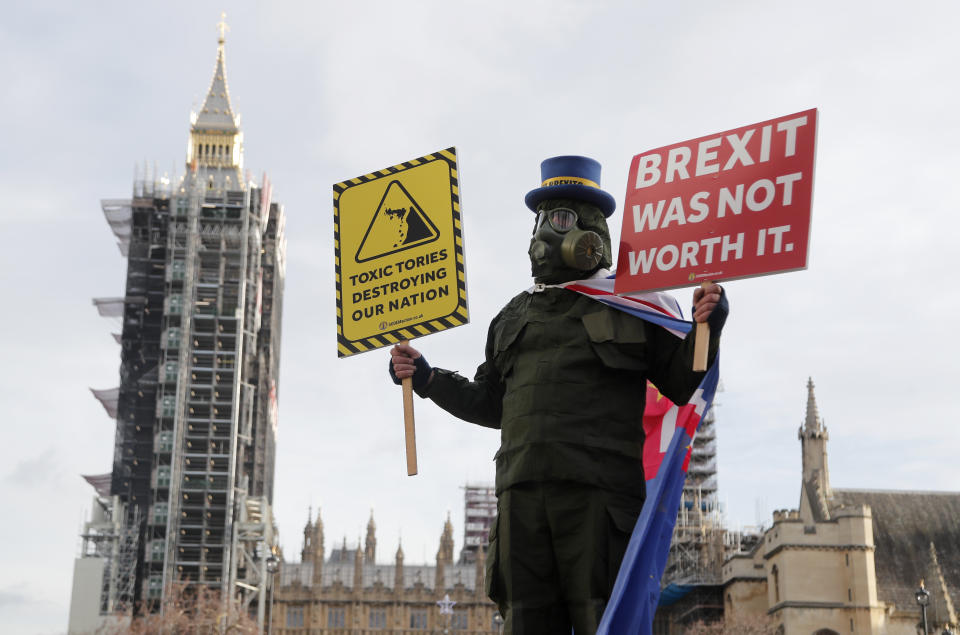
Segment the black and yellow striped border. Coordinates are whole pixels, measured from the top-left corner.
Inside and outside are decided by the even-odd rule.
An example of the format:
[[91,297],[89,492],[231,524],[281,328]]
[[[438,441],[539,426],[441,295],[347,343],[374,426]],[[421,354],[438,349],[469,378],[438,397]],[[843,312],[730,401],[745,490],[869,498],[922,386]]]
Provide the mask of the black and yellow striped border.
[[[387,346],[469,323],[466,288],[461,209],[460,204],[456,149],[451,147],[437,152],[333,185],[335,266],[336,286],[337,352],[341,358]],[[453,312],[445,316],[409,325],[359,340],[347,340],[343,334],[340,223],[339,197],[349,188],[437,160],[446,162],[449,166],[454,236],[454,245],[457,280],[458,306]]]

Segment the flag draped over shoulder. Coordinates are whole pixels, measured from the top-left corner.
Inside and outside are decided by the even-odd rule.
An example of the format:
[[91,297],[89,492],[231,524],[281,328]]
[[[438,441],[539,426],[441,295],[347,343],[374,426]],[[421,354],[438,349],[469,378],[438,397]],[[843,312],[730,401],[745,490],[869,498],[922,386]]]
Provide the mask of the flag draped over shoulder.
[[[662,395],[648,381],[645,411],[643,417],[645,436],[643,460],[646,480],[646,499],[630,540],[610,599],[598,629],[597,635],[646,635],[652,632],[652,625],[660,594],[660,581],[666,562],[691,454],[693,438],[702,417],[712,405],[719,378],[718,362],[714,362],[687,405],[678,406]],[[663,327],[678,337],[684,337],[693,324],[683,320],[679,305],[672,296],[660,292],[617,295],[613,293],[614,277],[576,281],[559,286],[587,295],[601,302]]]

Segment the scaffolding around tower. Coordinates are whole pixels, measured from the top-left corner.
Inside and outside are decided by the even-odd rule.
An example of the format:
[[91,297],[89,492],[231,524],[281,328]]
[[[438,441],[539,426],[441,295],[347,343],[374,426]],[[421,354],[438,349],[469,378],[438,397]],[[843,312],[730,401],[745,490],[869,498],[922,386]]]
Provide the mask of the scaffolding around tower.
[[139,515],[137,511],[132,512],[133,523],[124,522],[127,517],[125,506],[118,496],[109,495],[110,474],[83,476],[94,488],[97,494],[93,497],[90,520],[85,523],[81,536],[80,554],[75,564],[73,600],[71,606],[70,623],[80,629],[95,629],[103,624],[102,616],[128,613],[134,593],[134,574],[139,544]]
[[285,270],[285,226],[283,206],[274,200],[267,175],[258,182],[242,170],[242,133],[226,87],[224,41],[221,31],[210,90],[201,110],[191,116],[185,174],[171,178],[146,162],[135,170],[131,198],[101,200],[102,211],[127,265],[124,292],[93,300],[99,314],[120,323],[120,380],[118,388],[91,390],[116,424],[112,470],[97,477],[98,501],[82,538],[82,578],[97,577],[105,595],[95,601],[80,592],[101,616],[163,611],[168,590],[198,584],[219,594],[225,606],[241,606],[263,617],[264,597],[270,582],[263,565],[277,545],[272,506],[278,415],[277,401],[282,304]]
[[475,562],[481,549],[485,554],[488,544],[488,534],[497,516],[497,499],[494,485],[488,483],[468,483],[463,487],[464,493],[464,540],[459,559],[460,564]]
[[725,531],[723,514],[717,497],[717,472],[715,418],[713,407],[705,413],[694,438],[689,466],[681,498],[681,503],[673,534],[670,551],[663,578],[668,585],[718,584],[725,551],[724,542]]

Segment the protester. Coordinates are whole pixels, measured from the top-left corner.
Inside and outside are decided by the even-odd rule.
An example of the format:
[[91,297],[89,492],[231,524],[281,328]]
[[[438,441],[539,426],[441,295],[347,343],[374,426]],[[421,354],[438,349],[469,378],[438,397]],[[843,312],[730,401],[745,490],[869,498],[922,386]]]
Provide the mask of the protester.
[[[496,489],[499,513],[491,531],[486,566],[486,590],[505,618],[505,634],[594,634],[609,597],[625,550],[645,497],[642,418],[648,378],[668,399],[683,405],[692,395],[705,373],[692,371],[695,329],[682,340],[662,328],[557,285],[581,279],[608,276],[611,259],[610,236],[606,220],[615,210],[614,198],[600,188],[600,163],[584,156],[559,156],[541,162],[541,186],[528,193],[524,202],[537,216],[529,251],[535,286],[511,299],[489,326],[484,358],[472,381],[452,371],[431,367],[419,350],[405,343],[392,348],[390,370],[395,382],[411,376],[414,390],[462,420],[501,430],[501,446],[496,455]],[[714,284],[694,291],[694,320],[710,324],[709,359],[714,359],[728,308],[723,288]]]

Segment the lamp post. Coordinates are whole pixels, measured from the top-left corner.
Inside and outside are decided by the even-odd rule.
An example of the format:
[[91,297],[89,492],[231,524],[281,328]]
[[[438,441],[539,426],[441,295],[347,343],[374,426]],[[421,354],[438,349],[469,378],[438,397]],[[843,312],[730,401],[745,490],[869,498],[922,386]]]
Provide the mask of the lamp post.
[[923,635],[928,635],[928,629],[926,609],[929,604],[930,596],[929,592],[925,589],[923,580],[921,580],[920,587],[915,592],[915,598],[921,609],[922,619],[922,631]]
[[266,573],[270,575],[268,612],[269,616],[267,632],[272,634],[273,610],[273,589],[275,582],[275,575],[279,568],[280,561],[276,556],[271,553],[264,561],[264,568]]

